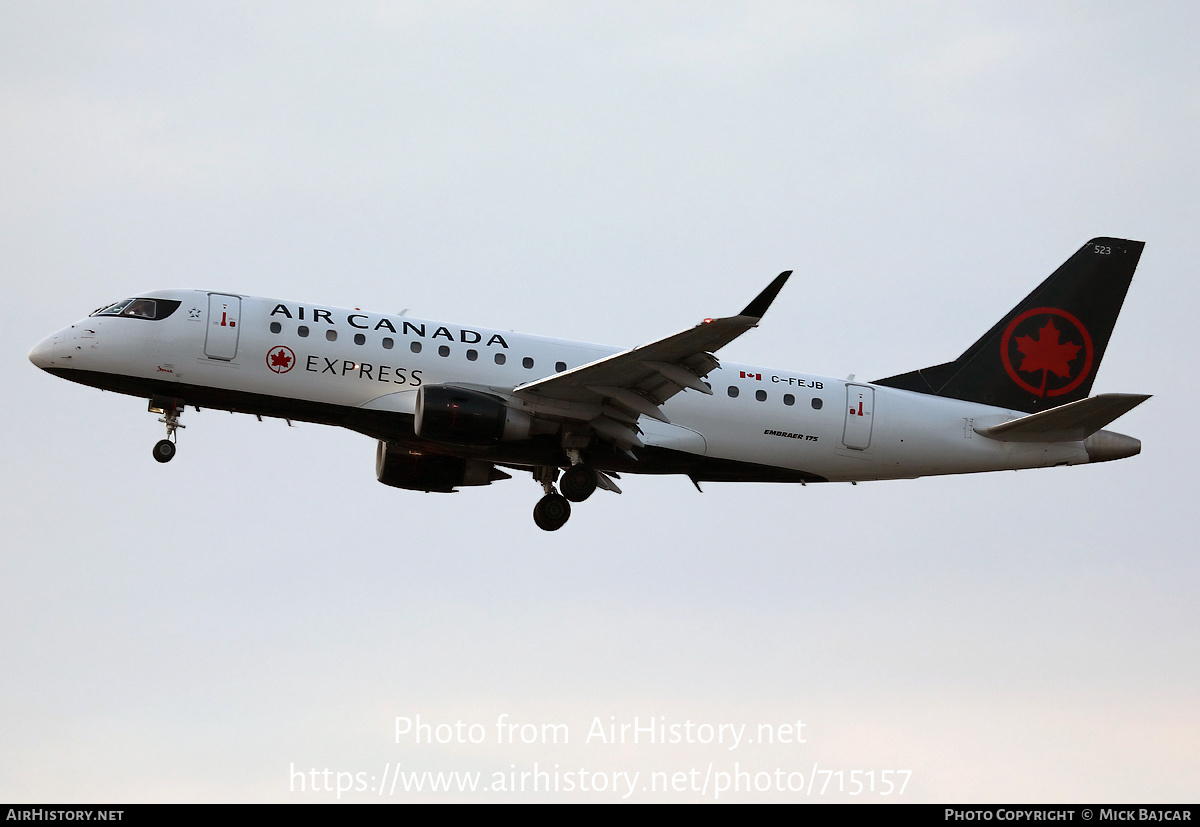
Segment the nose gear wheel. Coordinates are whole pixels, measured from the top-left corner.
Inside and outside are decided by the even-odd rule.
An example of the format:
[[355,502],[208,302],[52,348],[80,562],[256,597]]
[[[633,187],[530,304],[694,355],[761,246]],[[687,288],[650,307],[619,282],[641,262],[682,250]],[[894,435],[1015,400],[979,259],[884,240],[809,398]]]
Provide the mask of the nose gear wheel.
[[176,444],[167,439],[164,439],[155,444],[153,451],[153,455],[156,461],[163,463],[169,462],[174,456],[176,452]]

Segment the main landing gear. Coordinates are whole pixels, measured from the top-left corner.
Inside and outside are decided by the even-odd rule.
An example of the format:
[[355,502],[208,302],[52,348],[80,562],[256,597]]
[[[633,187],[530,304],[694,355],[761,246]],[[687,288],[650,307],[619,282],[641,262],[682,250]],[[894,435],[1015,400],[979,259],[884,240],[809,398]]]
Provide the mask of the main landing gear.
[[572,502],[583,502],[594,493],[598,485],[596,472],[591,468],[581,463],[573,465],[562,474],[560,485],[563,497]]
[[571,514],[571,506],[566,497],[560,494],[555,490],[554,483],[558,475],[558,468],[549,466],[539,466],[534,473],[535,479],[542,485],[545,495],[539,500],[534,509],[534,519],[537,526],[546,531],[555,531],[564,526]]
[[171,399],[151,398],[148,410],[153,413],[160,413],[164,415],[157,421],[166,424],[167,437],[156,443],[153,449],[153,455],[155,460],[161,463],[169,462],[176,454],[175,430],[187,427],[179,423],[179,416],[182,412],[183,404],[181,400]]
[[569,501],[562,495],[555,493],[548,493],[536,505],[534,511],[534,520],[538,527],[546,531],[554,531],[564,526],[571,514],[571,506]]
[[[551,466],[540,466],[534,469],[534,477],[542,486],[545,494],[534,508],[534,519],[539,528],[548,531],[556,531],[564,525],[571,515],[571,502],[582,502],[587,499],[600,487],[615,493],[622,493],[610,477],[615,475],[605,474],[584,463],[583,459],[578,450],[568,448],[567,453],[573,464],[559,475],[559,468]],[[556,479],[561,493],[555,489]]]

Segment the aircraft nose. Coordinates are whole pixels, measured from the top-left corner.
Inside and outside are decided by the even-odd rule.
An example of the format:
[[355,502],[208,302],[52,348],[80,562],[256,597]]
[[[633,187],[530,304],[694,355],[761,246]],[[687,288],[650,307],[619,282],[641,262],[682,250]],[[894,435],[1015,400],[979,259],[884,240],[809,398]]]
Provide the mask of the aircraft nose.
[[43,369],[49,368],[53,363],[56,347],[61,340],[59,333],[46,338],[35,345],[28,355],[29,360],[36,366]]

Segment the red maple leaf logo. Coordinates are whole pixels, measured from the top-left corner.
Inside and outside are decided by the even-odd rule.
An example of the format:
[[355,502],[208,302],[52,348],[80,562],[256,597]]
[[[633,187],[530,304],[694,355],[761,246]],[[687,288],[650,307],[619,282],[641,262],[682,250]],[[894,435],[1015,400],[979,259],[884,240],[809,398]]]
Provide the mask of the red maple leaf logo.
[[1037,392],[1038,396],[1043,396],[1050,372],[1061,378],[1066,379],[1071,375],[1070,363],[1077,355],[1082,346],[1068,342],[1059,343],[1060,332],[1055,326],[1052,320],[1047,320],[1046,324],[1038,330],[1038,339],[1027,336],[1016,336],[1017,348],[1024,357],[1019,369],[1023,372],[1033,373],[1039,370],[1043,371],[1042,383]]
[[295,361],[295,355],[290,348],[281,346],[277,349],[273,349],[269,350],[266,358],[266,362],[270,370],[278,374],[283,374],[288,372],[294,367]]

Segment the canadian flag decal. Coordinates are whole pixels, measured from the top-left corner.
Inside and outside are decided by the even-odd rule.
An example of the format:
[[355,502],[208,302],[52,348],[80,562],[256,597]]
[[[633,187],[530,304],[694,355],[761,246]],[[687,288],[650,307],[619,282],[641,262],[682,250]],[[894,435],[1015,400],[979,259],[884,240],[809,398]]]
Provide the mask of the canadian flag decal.
[[748,373],[744,371],[740,371],[740,378],[744,379],[748,378],[757,380],[761,382],[761,373]]

